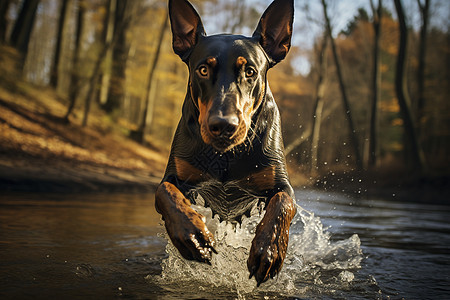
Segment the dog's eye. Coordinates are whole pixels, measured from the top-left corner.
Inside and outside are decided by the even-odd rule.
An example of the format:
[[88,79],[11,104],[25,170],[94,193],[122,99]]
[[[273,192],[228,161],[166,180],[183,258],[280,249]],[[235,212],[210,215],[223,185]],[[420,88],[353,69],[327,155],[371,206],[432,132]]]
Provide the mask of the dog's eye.
[[253,77],[256,73],[256,71],[252,68],[247,68],[245,71],[245,76],[248,77]]
[[204,65],[203,65],[199,67],[198,70],[199,75],[203,77],[207,77],[208,75],[208,67]]

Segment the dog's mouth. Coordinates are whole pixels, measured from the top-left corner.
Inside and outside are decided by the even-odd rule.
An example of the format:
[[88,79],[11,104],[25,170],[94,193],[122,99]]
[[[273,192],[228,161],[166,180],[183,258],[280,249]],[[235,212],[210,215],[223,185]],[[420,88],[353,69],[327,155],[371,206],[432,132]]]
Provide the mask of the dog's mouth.
[[214,98],[207,101],[202,101],[198,98],[198,107],[199,111],[198,122],[200,126],[200,131],[201,137],[204,143],[210,145],[218,151],[222,153],[226,152],[245,142],[251,125],[252,109],[252,102],[250,98],[239,98],[234,94],[231,96],[227,95]]
[[201,136],[204,142],[210,145],[218,151],[222,153],[232,150],[235,147],[243,143],[247,136],[248,127],[246,123],[241,119],[237,124],[224,124],[222,128],[218,129],[217,127],[211,126],[211,122],[201,122],[200,126],[201,128]]

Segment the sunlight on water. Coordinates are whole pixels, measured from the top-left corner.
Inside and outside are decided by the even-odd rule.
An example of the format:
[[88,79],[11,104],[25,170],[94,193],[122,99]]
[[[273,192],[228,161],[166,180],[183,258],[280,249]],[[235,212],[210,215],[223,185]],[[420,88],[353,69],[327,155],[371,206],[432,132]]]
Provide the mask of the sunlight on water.
[[352,281],[354,276],[351,270],[359,268],[362,257],[359,237],[354,235],[347,239],[334,242],[330,241],[330,234],[324,229],[320,218],[297,205],[297,213],[292,222],[288,252],[282,269],[276,278],[268,281],[257,288],[255,278],[249,279],[249,273],[247,269],[247,259],[256,226],[263,217],[263,213],[254,215],[249,218],[243,218],[241,225],[234,226],[229,223],[219,221],[218,217],[212,218],[212,214],[209,208],[194,206],[195,209],[205,216],[207,220],[206,224],[215,237],[218,254],[214,255],[211,262],[212,266],[183,259],[176,248],[169,241],[166,250],[169,255],[162,263],[162,274],[152,278],[164,289],[182,294],[189,288],[197,291],[208,290],[208,292],[226,290],[233,293],[238,298],[248,298],[257,293],[272,293],[283,295],[303,294],[310,284],[318,285],[326,283],[321,277],[323,271],[335,271],[334,283],[348,283]]

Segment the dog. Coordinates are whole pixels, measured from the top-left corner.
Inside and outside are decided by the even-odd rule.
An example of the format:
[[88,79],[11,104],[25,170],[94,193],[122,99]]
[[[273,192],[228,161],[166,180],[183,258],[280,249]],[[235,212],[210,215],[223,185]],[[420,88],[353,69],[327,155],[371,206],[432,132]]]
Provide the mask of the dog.
[[255,277],[258,286],[276,275],[281,269],[287,251],[290,224],[296,212],[294,193],[288,178],[284,154],[279,112],[267,82],[267,71],[285,58],[290,48],[294,13],[293,0],[274,0],[262,16],[252,37],[226,34],[206,36],[199,14],[187,0],[169,0],[169,14],[173,38],[172,45],[174,51],[189,68],[189,78],[186,96],[182,108],[182,115],[175,133],[165,174],[155,193],[155,208],[162,216],[167,232],[173,244],[184,258],[210,264],[211,256],[216,253],[214,236],[206,227],[204,217],[191,208],[191,204],[202,204],[208,207],[223,220],[231,222],[240,222],[243,215],[250,215],[251,211],[263,202],[265,211],[264,217],[257,226],[247,263],[250,278]]

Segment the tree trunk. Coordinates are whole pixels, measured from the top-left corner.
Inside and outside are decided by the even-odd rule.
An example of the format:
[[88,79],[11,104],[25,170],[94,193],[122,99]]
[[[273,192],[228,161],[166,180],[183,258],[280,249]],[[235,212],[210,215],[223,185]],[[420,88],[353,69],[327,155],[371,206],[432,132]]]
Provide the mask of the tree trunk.
[[419,54],[418,58],[419,62],[417,74],[418,86],[417,112],[416,115],[417,119],[416,124],[419,131],[421,127],[421,122],[424,116],[425,98],[424,94],[425,78],[426,53],[427,47],[427,35],[429,19],[429,14],[430,0],[425,0],[425,2],[422,6],[421,0],[417,0],[420,9],[422,20],[422,25],[420,31]]
[[327,69],[327,53],[328,35],[325,29],[325,31],[318,55],[319,69],[318,71],[319,75],[316,88],[316,99],[314,108],[313,113],[313,123],[311,133],[311,144],[310,171],[311,175],[315,175],[318,169],[318,147],[320,135],[320,128],[322,119],[323,105],[323,99],[325,88],[325,80]]
[[327,11],[326,1],[322,0],[323,9],[326,26],[330,40],[334,59],[340,88],[345,111],[346,112],[349,129],[349,133],[352,144],[354,148],[356,165],[358,170],[362,170],[362,163],[360,149],[358,140],[351,112],[349,101],[347,95],[340,64],[340,61],[337,52],[336,46],[332,35],[332,31]]
[[12,31],[10,39],[11,45],[21,52],[25,59],[27,52],[32,30],[33,29],[34,21],[39,3],[39,0],[24,0],[22,7],[19,14]]
[[[112,52],[112,47],[109,47],[105,55],[104,61],[105,63],[103,67],[99,76],[99,87],[97,97],[97,102],[101,105],[105,104],[107,100],[108,95],[108,91],[110,80],[111,74]],[[113,38],[114,26],[114,22],[116,6],[116,0],[108,0],[108,11],[106,19],[105,17],[104,28],[107,30],[104,30],[104,44],[112,43]]]
[[[297,138],[285,147],[285,155],[286,157],[295,149],[300,146],[306,141],[310,139],[312,135],[312,125],[310,128],[306,128],[298,138]],[[322,112],[322,117],[321,119],[323,120],[329,117],[338,107],[338,106],[335,101],[330,104],[330,105],[326,107],[325,111]]]
[[126,40],[126,28],[124,28],[127,9],[128,4],[128,0],[121,0],[116,2],[115,18],[114,23],[114,35],[117,40],[113,48],[112,71],[108,92],[107,102],[102,106],[105,111],[110,113],[119,108],[125,93],[125,77],[126,65],[128,54]]
[[372,168],[376,165],[378,152],[377,149],[377,131],[378,133],[377,124],[377,114],[378,110],[377,108],[380,97],[381,76],[380,69],[380,59],[379,55],[380,41],[381,31],[382,9],[382,0],[379,0],[377,8],[376,9],[373,3],[373,0],[370,0],[373,16],[374,42],[373,49],[372,89],[371,113],[370,120],[370,129],[368,153],[368,167]]
[[0,44],[5,43],[6,41],[7,20],[7,14],[11,0],[4,0],[0,1]]
[[230,33],[235,34],[237,34],[237,31],[240,30],[240,26],[242,26],[244,17],[245,17],[244,12],[245,14],[245,0],[235,0],[235,4],[233,6],[233,15],[237,16],[237,20],[235,21],[234,22],[231,27]]
[[69,92],[69,105],[68,109],[64,118],[66,122],[69,122],[69,117],[72,112],[76,102],[78,94],[79,84],[79,79],[77,69],[80,57],[81,45],[81,38],[83,31],[84,10],[84,6],[81,0],[78,3],[78,11],[76,28],[75,37],[76,37],[75,44],[75,48],[73,53],[71,74]]
[[[91,102],[92,99],[97,86],[96,83],[98,83],[102,71],[101,67],[103,63],[107,57],[107,53],[111,51],[111,50],[116,44],[118,40],[122,33],[129,24],[131,20],[131,17],[125,17],[121,22],[117,24],[118,28],[118,34],[114,35],[111,40],[107,41],[99,54],[91,76],[89,82],[89,86],[88,91],[86,95],[84,112],[82,124],[83,127],[87,125]],[[108,27],[105,27],[105,31],[109,31]]]
[[83,118],[82,123],[83,128],[87,125],[90,108],[91,101],[95,91],[100,73],[101,71],[101,66],[108,51],[111,47],[113,43],[111,42],[106,44],[105,44],[96,61],[96,63],[93,71],[89,81],[89,86],[88,91],[85,97],[85,100],[84,105],[85,103]]
[[55,88],[56,88],[58,84],[58,71],[61,52],[63,40],[62,36],[63,36],[65,22],[69,12],[68,8],[70,7],[68,4],[69,0],[62,0],[60,10],[60,14],[58,24],[58,28],[56,40],[56,44],[53,63],[51,68],[50,79],[50,85]]
[[160,31],[159,37],[157,43],[157,47],[150,70],[149,75],[147,81],[147,87],[146,94],[144,100],[144,104],[145,104],[142,116],[138,130],[132,134],[133,139],[134,139],[140,143],[144,143],[145,130],[147,126],[147,117],[149,113],[152,114],[152,110],[150,113],[149,110],[150,103],[153,99],[150,96],[152,89],[152,84],[154,75],[159,58],[162,45],[168,22],[168,14],[166,14],[162,25]]
[[406,84],[406,66],[408,34],[408,30],[405,19],[404,11],[400,0],[394,0],[395,7],[398,15],[400,34],[399,46],[396,69],[395,83],[395,87],[401,114],[404,124],[405,137],[406,141],[405,149],[406,157],[408,157],[408,167],[411,167],[414,171],[423,172],[425,167],[425,161],[424,156],[418,142],[410,107],[410,100]]

